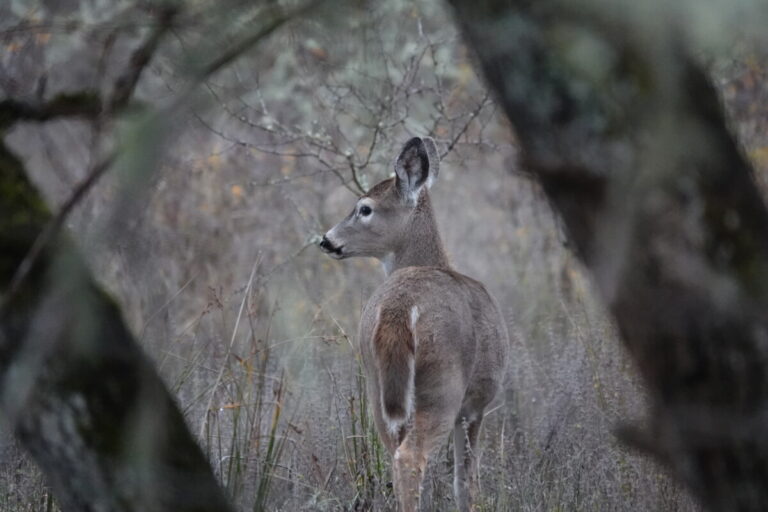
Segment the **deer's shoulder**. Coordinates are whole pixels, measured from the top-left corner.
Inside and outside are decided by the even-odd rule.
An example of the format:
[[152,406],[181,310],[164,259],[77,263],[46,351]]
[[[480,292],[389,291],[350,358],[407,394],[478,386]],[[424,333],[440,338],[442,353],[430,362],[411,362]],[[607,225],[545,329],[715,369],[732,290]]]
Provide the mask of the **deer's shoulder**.
[[408,303],[417,300],[436,295],[446,300],[450,298],[464,299],[477,298],[482,299],[488,295],[484,285],[480,282],[453,269],[442,267],[420,266],[400,268],[392,273],[378,288],[371,299],[378,301],[387,298]]

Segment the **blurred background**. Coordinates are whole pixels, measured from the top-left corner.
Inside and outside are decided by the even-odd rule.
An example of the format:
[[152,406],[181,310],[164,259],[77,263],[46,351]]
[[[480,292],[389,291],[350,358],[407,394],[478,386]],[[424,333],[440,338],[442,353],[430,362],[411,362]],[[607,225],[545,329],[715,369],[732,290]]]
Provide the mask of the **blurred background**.
[[[393,172],[392,161],[408,137],[431,135],[443,156],[439,180],[430,191],[445,245],[456,269],[484,282],[501,304],[512,336],[513,361],[505,404],[489,412],[482,435],[480,510],[697,510],[695,503],[654,464],[621,446],[612,434],[616,425],[641,419],[644,397],[633,368],[538,185],[517,162],[515,136],[476,74],[470,56],[444,4],[426,1],[346,2],[322,7],[283,26],[189,92],[190,76],[228,45],[264,23],[272,3],[200,0],[188,2],[144,72],[134,97],[137,106],[116,119],[91,122],[68,120],[18,126],[7,138],[55,212],[110,147],[122,149],[117,164],[78,205],[66,224],[97,276],[121,305],[125,318],[170,389],[227,492],[239,510],[394,510],[389,460],[370,423],[355,336],[361,307],[385,276],[378,261],[364,259],[333,261],[315,247],[318,237],[350,211],[357,196]],[[0,6],[0,87],[4,97],[27,98],[86,89],[104,92],[121,73],[133,48],[153,26],[152,3],[117,0],[13,0]],[[768,183],[768,92],[764,82],[768,57],[759,38],[737,33],[737,19],[711,20],[712,9],[692,18],[689,32],[723,97],[731,124],[756,168],[762,192]],[[5,430],[0,431],[0,511],[58,509],[40,473]],[[452,509],[452,450],[448,439],[426,476],[425,510]],[[143,109],[174,105],[165,116],[149,119]]]

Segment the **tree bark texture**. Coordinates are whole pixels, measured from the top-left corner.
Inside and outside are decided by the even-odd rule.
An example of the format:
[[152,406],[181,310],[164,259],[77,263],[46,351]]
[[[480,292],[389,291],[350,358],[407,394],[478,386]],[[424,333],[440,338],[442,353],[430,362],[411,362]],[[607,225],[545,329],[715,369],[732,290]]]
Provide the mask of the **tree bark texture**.
[[651,399],[646,424],[642,429],[620,428],[621,438],[653,455],[710,510],[768,510],[768,212],[752,180],[752,170],[728,129],[717,93],[700,67],[690,58],[671,12],[611,0],[541,1],[450,1],[487,82],[514,126],[524,153],[523,164],[536,173],[551,203],[560,214],[576,252],[593,275],[598,290],[617,322],[623,341],[638,366]]
[[118,306],[93,279],[73,244],[65,235],[57,235],[47,245],[26,278],[11,297],[9,290],[10,280],[51,217],[39,194],[28,180],[22,163],[0,140],[0,360],[0,408],[3,417],[46,476],[63,510],[84,511],[225,511],[230,509],[207,461],[186,427],[183,417],[152,366],[125,325]]

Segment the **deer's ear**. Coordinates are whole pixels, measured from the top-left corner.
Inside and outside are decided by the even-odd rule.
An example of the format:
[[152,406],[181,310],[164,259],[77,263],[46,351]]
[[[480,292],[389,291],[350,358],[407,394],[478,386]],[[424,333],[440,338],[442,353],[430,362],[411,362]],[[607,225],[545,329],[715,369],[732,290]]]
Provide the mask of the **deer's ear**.
[[395,166],[398,188],[409,203],[415,203],[423,186],[429,188],[434,182],[438,173],[439,165],[437,153],[434,141],[430,138],[423,138],[416,137],[409,140],[404,146],[396,161]]
[[428,189],[431,187],[437,179],[439,172],[440,160],[435,141],[430,137],[423,137],[422,140],[428,155],[429,165],[429,172],[426,185]]

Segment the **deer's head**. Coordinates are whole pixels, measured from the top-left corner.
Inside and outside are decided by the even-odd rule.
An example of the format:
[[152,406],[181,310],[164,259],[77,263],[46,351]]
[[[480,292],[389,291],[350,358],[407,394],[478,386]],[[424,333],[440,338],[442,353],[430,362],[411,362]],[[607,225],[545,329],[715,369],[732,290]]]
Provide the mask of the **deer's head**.
[[[439,159],[434,141],[428,137],[414,137],[407,142],[395,162],[395,177],[383,181],[371,188],[369,192],[359,198],[350,214],[326,233],[320,244],[321,249],[335,259],[342,259],[355,256],[375,257],[383,261],[390,256],[406,249],[405,245],[420,233],[413,232],[425,223],[414,223],[414,218],[425,215],[434,222],[426,194],[437,178],[439,171]],[[433,225],[426,228],[436,229]]]

